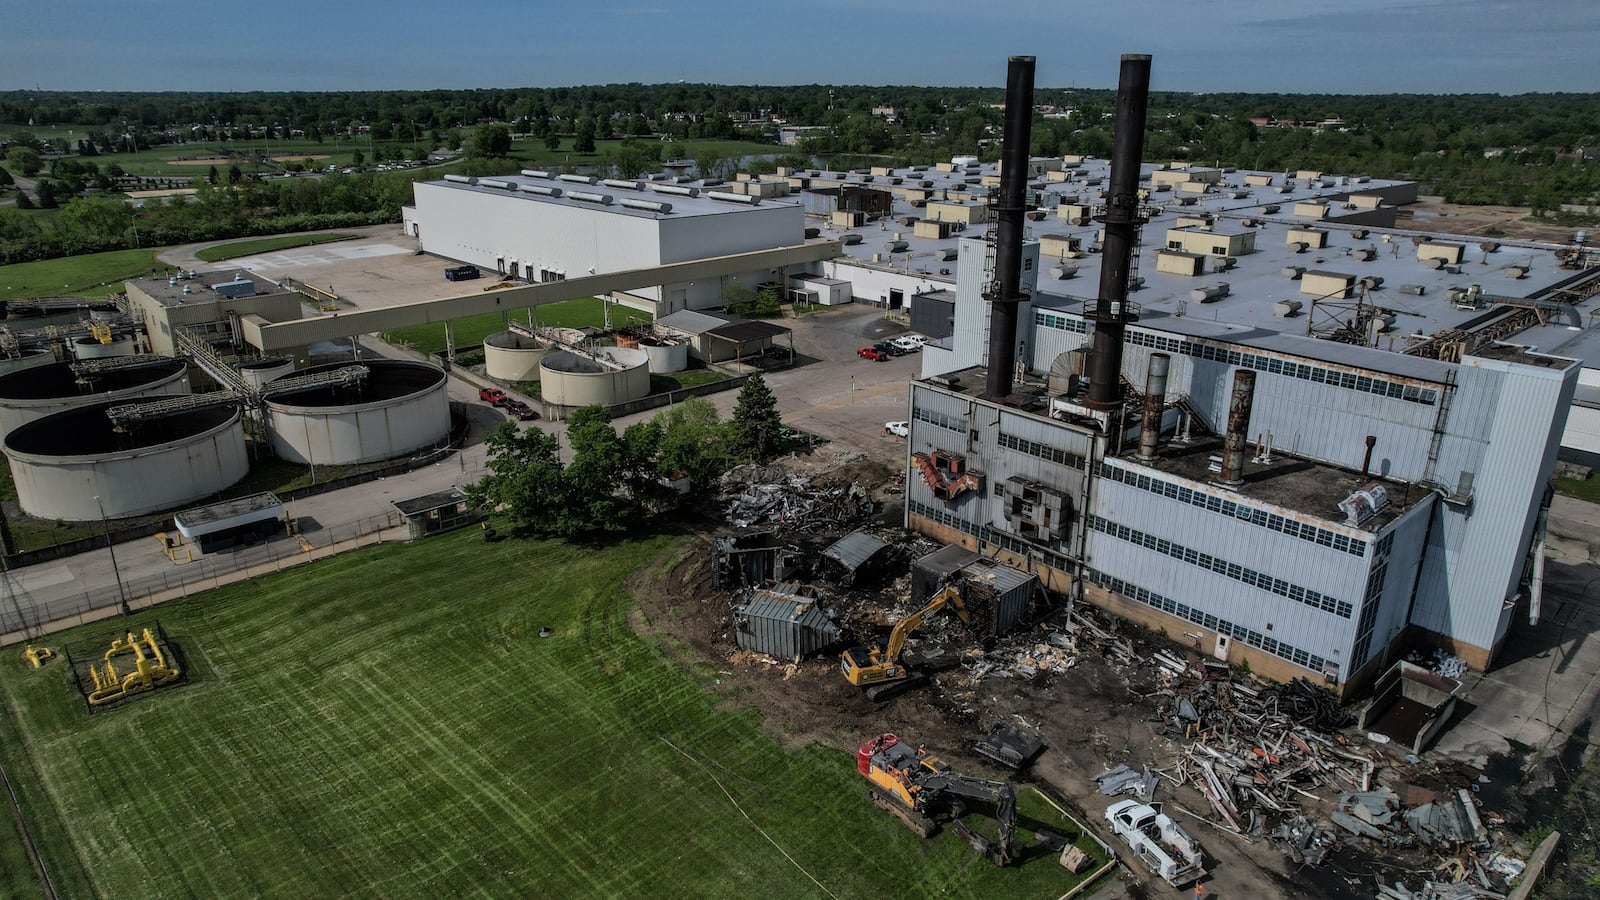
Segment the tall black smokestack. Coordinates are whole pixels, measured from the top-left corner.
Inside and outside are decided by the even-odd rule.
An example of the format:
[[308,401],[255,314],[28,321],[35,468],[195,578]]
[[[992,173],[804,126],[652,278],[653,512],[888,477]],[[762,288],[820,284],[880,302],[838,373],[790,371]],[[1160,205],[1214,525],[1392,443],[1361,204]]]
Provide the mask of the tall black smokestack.
[[1001,164],[1002,168],[997,213],[995,270],[986,291],[986,299],[990,301],[990,341],[985,395],[994,399],[1004,398],[1013,392],[1018,306],[1022,298],[1020,275],[1025,206],[1025,193],[1030,155],[1035,56],[1014,56],[1009,58]]
[[1115,132],[1105,213],[1100,220],[1104,223],[1099,294],[1092,318],[1095,322],[1091,356],[1090,387],[1086,405],[1107,411],[1121,406],[1124,397],[1120,378],[1125,323],[1130,320],[1126,305],[1132,256],[1140,224],[1138,187],[1146,121],[1152,56],[1141,54],[1124,54],[1121,58],[1119,85],[1116,100]]

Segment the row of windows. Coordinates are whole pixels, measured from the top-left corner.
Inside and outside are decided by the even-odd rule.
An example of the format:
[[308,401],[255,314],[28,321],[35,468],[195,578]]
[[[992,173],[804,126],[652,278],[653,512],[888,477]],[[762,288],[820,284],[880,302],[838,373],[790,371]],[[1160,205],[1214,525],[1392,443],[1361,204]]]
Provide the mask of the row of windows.
[[975,537],[984,543],[998,547],[1020,556],[1030,556],[1039,560],[1054,570],[1065,573],[1071,573],[1071,562],[1065,555],[1042,548],[1009,534],[969,522],[956,516],[945,509],[933,506],[914,500],[908,500],[908,509],[911,514],[923,517],[942,525]]
[[968,429],[966,423],[961,419],[953,417],[931,410],[918,407],[913,409],[912,414],[913,419],[921,421],[966,435]]
[[[1125,335],[1125,342],[1158,350],[1260,371],[1426,405],[1434,405],[1437,401],[1437,391],[1426,388],[1289,361],[1280,358],[1220,347],[1205,343],[1150,334],[1142,331],[1130,330]],[[1087,323],[1081,320],[1043,311],[1035,312],[1035,325],[1082,334],[1087,334]]]
[[1383,588],[1394,535],[1392,531],[1379,539],[1375,547],[1374,561],[1364,593],[1357,629],[1357,636],[1350,661],[1352,668],[1357,668],[1365,663],[1370,647],[1380,598]]
[[1054,463],[1082,470],[1086,466],[1084,457],[1061,449],[1006,433],[999,432],[997,442],[1000,447],[1023,453]]
[[1134,543],[1162,554],[1208,570],[1245,584],[1283,596],[1300,603],[1349,619],[1354,613],[1353,605],[1321,593],[1187,547],[1099,517],[1090,515],[1087,522],[1088,528],[1128,542]]
[[1093,569],[1084,569],[1084,577],[1103,588],[1221,634],[1226,635],[1320,674],[1329,669],[1328,661],[1322,657],[1188,606],[1156,593]]
[[1117,466],[1101,463],[1095,473],[1102,477],[1248,523],[1359,557],[1364,556],[1367,548],[1365,541],[1230,500]]

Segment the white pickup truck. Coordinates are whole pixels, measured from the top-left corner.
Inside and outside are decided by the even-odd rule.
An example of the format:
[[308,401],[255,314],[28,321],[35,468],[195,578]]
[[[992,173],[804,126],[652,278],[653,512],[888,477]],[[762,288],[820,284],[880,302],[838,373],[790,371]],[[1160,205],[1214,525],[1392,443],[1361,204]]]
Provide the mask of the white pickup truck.
[[1105,812],[1105,817],[1114,833],[1121,837],[1150,869],[1170,884],[1177,887],[1203,875],[1203,853],[1199,844],[1178,825],[1162,813],[1159,804],[1144,805],[1136,800],[1124,800],[1111,805]]

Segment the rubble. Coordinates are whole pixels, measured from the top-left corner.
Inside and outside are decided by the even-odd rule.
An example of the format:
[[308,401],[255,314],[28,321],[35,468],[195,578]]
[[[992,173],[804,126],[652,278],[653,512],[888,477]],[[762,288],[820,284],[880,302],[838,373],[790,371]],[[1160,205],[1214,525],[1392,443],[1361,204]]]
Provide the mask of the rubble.
[[814,487],[810,478],[791,474],[783,466],[746,464],[730,470],[722,476],[719,498],[724,505],[724,518],[729,524],[741,528],[764,522],[781,523],[790,527],[842,527],[871,515],[875,507],[866,488],[855,482],[843,487]]
[[1468,666],[1465,660],[1440,649],[1434,648],[1426,650],[1415,650],[1406,656],[1406,661],[1424,668],[1445,678],[1458,679],[1467,672]]

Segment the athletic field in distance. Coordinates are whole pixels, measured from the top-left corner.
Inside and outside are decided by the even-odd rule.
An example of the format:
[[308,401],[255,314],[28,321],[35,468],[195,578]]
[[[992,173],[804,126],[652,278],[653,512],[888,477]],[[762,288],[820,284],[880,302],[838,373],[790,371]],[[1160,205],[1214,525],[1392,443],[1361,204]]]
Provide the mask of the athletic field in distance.
[[[817,747],[792,753],[759,727],[757,716],[707,689],[714,671],[690,671],[628,627],[625,579],[643,564],[689,545],[681,536],[656,536],[600,548],[511,539],[488,544],[474,530],[370,548],[158,607],[131,619],[134,628],[158,621],[186,655],[192,679],[89,716],[61,661],[34,673],[10,646],[0,659],[0,755],[22,797],[25,816],[60,896],[379,897],[1058,897],[1075,882],[1050,852],[1027,851],[1022,866],[996,869],[947,831],[926,842],[868,803],[851,755]],[[1035,804],[1025,805],[1018,833],[1028,845],[1037,827],[1063,827]],[[101,623],[47,640],[56,647],[121,625]],[[0,896],[37,896],[26,883],[11,880]],[[0,845],[8,871],[19,855]],[[992,833],[991,821],[974,814],[974,825]]]

